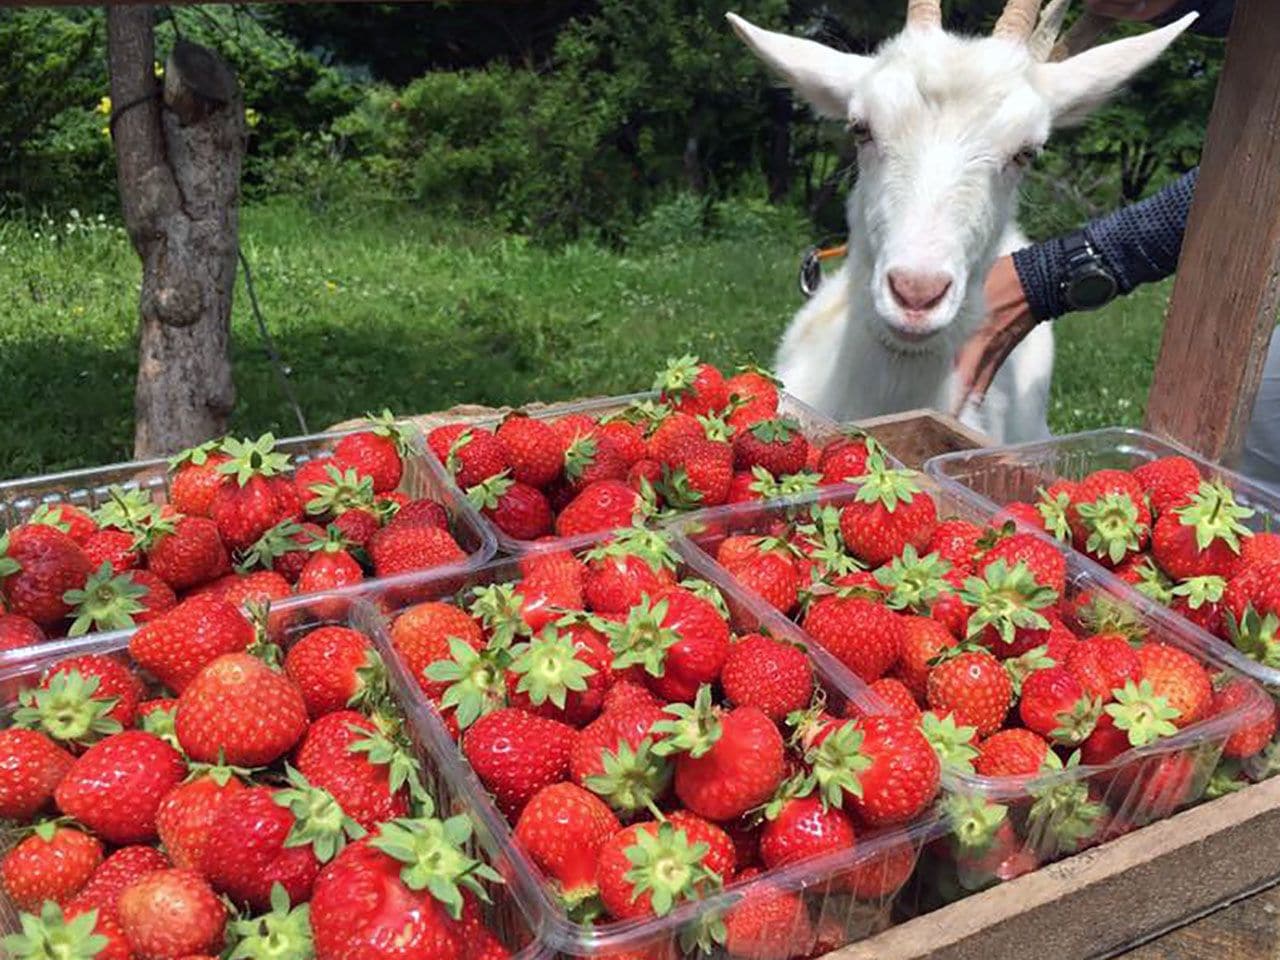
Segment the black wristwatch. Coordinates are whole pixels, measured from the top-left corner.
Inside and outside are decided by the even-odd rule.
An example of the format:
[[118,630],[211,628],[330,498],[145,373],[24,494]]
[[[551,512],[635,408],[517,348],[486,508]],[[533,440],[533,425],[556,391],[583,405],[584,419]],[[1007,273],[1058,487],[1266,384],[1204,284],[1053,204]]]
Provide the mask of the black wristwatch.
[[1062,298],[1072,311],[1096,310],[1113,300],[1119,291],[1118,284],[1083,231],[1077,231],[1064,239],[1064,249],[1066,264],[1066,276],[1061,285]]

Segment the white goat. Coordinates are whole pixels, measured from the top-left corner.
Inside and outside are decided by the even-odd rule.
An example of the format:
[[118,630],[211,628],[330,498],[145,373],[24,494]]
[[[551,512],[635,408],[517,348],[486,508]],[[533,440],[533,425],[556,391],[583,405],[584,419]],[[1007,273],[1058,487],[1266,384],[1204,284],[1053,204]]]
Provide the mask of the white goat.
[[[845,121],[858,143],[858,179],[848,200],[849,250],[845,263],[795,316],[780,346],[776,367],[786,389],[829,415],[846,420],[926,407],[950,410],[958,393],[953,371],[955,354],[985,315],[984,280],[996,256],[1026,244],[1013,221],[1022,171],[1035,159],[1053,127],[1078,122],[1160,54],[1197,16],[1193,13],[1169,26],[1097,47],[1060,62],[1045,62],[1069,0],[1054,0],[1033,37],[1041,0],[1009,0],[991,37],[965,38],[943,32],[939,0],[907,0],[907,27],[872,56],[859,56],[759,28],[730,13],[733,28],[762,61],[824,117]],[[1052,327],[1042,324],[1018,347],[997,376],[981,407],[967,407],[961,418],[1001,442],[1048,437],[1047,406],[1054,352]]]

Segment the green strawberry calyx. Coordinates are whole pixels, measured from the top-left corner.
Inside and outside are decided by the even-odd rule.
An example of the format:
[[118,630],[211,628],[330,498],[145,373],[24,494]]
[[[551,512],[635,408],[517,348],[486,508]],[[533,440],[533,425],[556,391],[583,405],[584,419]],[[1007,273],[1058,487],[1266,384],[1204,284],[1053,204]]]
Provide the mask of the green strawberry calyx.
[[286,776],[289,786],[273,793],[274,803],[292,812],[295,822],[284,842],[286,848],[310,846],[318,862],[327,863],[344,848],[348,839],[359,839],[365,835],[364,829],[344,812],[341,807],[329,792],[313,785],[297,770],[286,763]]
[[1133,585],[1135,590],[1149,599],[1164,606],[1170,605],[1174,597],[1173,584],[1165,575],[1149,558],[1144,556],[1135,565],[1137,580]]
[[788,417],[780,417],[758,421],[747,429],[756,439],[766,444],[785,444],[790,442],[792,438],[801,433],[801,426],[795,419]]
[[1280,668],[1280,619],[1273,613],[1260,614],[1252,605],[1248,605],[1238,622],[1231,611],[1227,610],[1225,616],[1232,644],[1252,659],[1269,667]]
[[1138,506],[1129,495],[1122,492],[1110,492],[1103,495],[1093,502],[1080,504],[1076,509],[1088,533],[1084,550],[1098,559],[1107,559],[1114,564],[1120,564],[1129,554],[1138,552],[1141,547],[1141,538],[1149,532],[1148,525],[1139,521]]
[[654,915],[665,916],[681,902],[698,898],[709,886],[718,887],[723,879],[705,866],[704,860],[710,848],[703,842],[691,843],[686,832],[662,821],[654,831],[641,829],[636,832],[635,843],[623,852],[632,866],[624,875],[624,880],[631,885],[633,899],[649,892]]
[[363,754],[370,764],[387,767],[388,773],[388,788],[394,794],[405,788],[427,816],[434,812],[434,802],[423,784],[421,764],[408,743],[400,736],[393,736],[376,729],[372,731],[352,723],[348,729],[361,737],[348,744],[348,751],[355,754]]
[[1106,713],[1111,716],[1116,727],[1126,733],[1132,746],[1141,747],[1162,738],[1174,735],[1178,730],[1173,722],[1182,714],[1178,709],[1170,705],[1167,697],[1156,694],[1150,681],[1145,679],[1136,684],[1133,680],[1126,681],[1125,686],[1114,692],[1114,702],[1105,706]]
[[664,398],[680,399],[694,387],[702,366],[701,361],[696,356],[687,354],[677,358],[669,358],[665,368],[655,378],[653,389],[661,392]]
[[523,615],[523,596],[517,592],[514,584],[506,583],[475,588],[469,612],[482,623],[491,638],[490,645],[508,646],[518,636],[531,636],[532,632]]
[[127,489],[118,485],[114,485],[108,489],[108,499],[93,515],[95,521],[101,529],[113,528],[132,534],[137,538],[145,533],[148,528],[159,521],[161,517],[161,509],[155,505],[148,493],[139,489]]
[[615,750],[603,749],[600,756],[602,773],[586,777],[583,784],[587,789],[599,796],[615,810],[626,815],[649,809],[657,818],[661,816],[656,806],[656,799],[666,791],[673,774],[671,764],[655,750],[655,740],[646,736],[634,750],[626,740],[620,741]]
[[346,703],[349,708],[371,712],[384,705],[390,699],[390,690],[385,663],[377,652],[371,648],[365,651],[364,663],[356,669],[356,690]]
[[1007,819],[1008,809],[1005,805],[991,803],[980,796],[957,793],[948,795],[944,801],[944,810],[952,828],[952,837],[960,852],[967,856],[980,855],[990,848],[995,839],[1002,823]]
[[307,551],[315,534],[292,520],[286,520],[268,529],[245,553],[236,567],[237,572],[246,573],[258,568],[272,570],[276,560],[290,553]]
[[1182,525],[1192,527],[1195,533],[1197,550],[1203,551],[1216,541],[1224,542],[1237,555],[1241,550],[1240,537],[1248,537],[1252,533],[1241,521],[1254,516],[1255,511],[1237,503],[1232,490],[1220,481],[1202,482],[1190,502],[1174,511]]
[[974,745],[976,727],[958,724],[951,713],[940,716],[932,712],[926,712],[921,719],[921,729],[942,764],[952,770],[968,773],[974,773],[974,763],[980,754]]
[[754,466],[751,471],[753,479],[749,489],[764,499],[774,499],[797,496],[818,491],[822,477],[820,473],[805,471],[789,474],[776,478],[763,466]]
[[720,442],[730,442],[734,432],[724,417],[719,415],[706,414],[699,415],[695,418],[703,428],[705,436],[710,440]]
[[651,676],[660,677],[665,674],[666,652],[681,640],[680,634],[673,629],[662,626],[669,610],[665,599],[654,604],[647,595],[630,610],[626,622],[607,624],[606,632],[610,639],[610,647],[615,652],[614,669],[621,670],[633,666],[641,666]]
[[571,481],[577,481],[595,463],[599,450],[598,440],[592,434],[577,434],[568,445],[564,457],[564,468],[565,476]]
[[1075,852],[1083,841],[1093,837],[1102,825],[1108,809],[1104,804],[1091,799],[1089,781],[1072,777],[1064,778],[1053,775],[1059,766],[1063,770],[1071,770],[1079,766],[1080,754],[1076,750],[1063,766],[1059,760],[1040,783],[1031,785],[1031,794],[1036,798],[1028,813],[1025,827],[1027,845],[1041,857],[1048,859],[1065,852]]
[[309,904],[304,902],[296,907],[291,907],[287,891],[279,882],[272,884],[269,912],[258,917],[232,920],[227,931],[235,946],[226,960],[311,960],[315,955],[310,923]]
[[665,462],[662,466],[662,473],[657,485],[657,490],[667,505],[677,510],[686,510],[695,508],[700,505],[704,497],[702,492],[690,484],[686,470],[682,467],[673,468]]
[[175,472],[184,465],[202,466],[208,461],[209,455],[215,452],[219,452],[225,440],[215,439],[186,449],[169,458],[168,463],[169,472]]
[[569,692],[581,693],[588,689],[587,679],[599,671],[579,657],[579,651],[571,634],[557,630],[554,626],[549,626],[535,639],[512,646],[510,651],[511,661],[507,670],[519,677],[516,687],[517,693],[524,693],[536,707],[550,701],[556,708],[564,710]]
[[10,540],[8,532],[4,532],[0,537],[0,579],[16,574],[23,568],[19,562],[8,555]]
[[177,709],[176,704],[167,708],[157,707],[149,710],[140,716],[140,725],[141,729],[163,740],[180,752],[183,751],[176,735],[176,715]]
[[862,797],[860,774],[871,767],[873,760],[862,752],[864,733],[853,721],[846,721],[830,732],[817,747],[808,751],[806,761],[810,764],[813,778],[824,807],[843,807],[846,794]]
[[858,480],[858,489],[854,499],[859,503],[878,504],[891,513],[895,512],[899,504],[910,504],[921,489],[917,481],[917,474],[909,470],[889,468],[881,454],[877,452],[867,457],[866,474]]
[[1001,662],[1012,684],[1014,695],[1020,697],[1023,684],[1028,676],[1038,670],[1050,668],[1057,665],[1056,661],[1048,655],[1048,645],[1040,645],[1015,658],[1010,658]]
[[79,670],[74,669],[51,676],[44,686],[22,691],[19,698],[20,706],[13,715],[14,725],[41,731],[57,742],[87,745],[121,730],[121,724],[108,715],[118,702],[118,697],[96,697],[100,682],[99,676],[82,674]]
[[876,570],[874,574],[876,581],[888,589],[887,606],[897,610],[907,609],[920,613],[927,612],[932,601],[951,586],[944,578],[951,569],[951,564],[935,552],[920,556],[912,545],[907,544],[899,556],[894,557],[890,563]]
[[8,935],[0,943],[6,955],[14,960],[43,960],[47,958],[63,958],[78,960],[96,957],[108,948],[110,942],[107,937],[95,932],[99,910],[93,909],[79,914],[70,920],[66,918],[62,907],[50,900],[44,900],[39,916],[23,912],[19,917],[19,932]]
[[1056,714],[1055,719],[1058,725],[1049,735],[1050,739],[1057,744],[1067,746],[1077,746],[1092,734],[1102,713],[1102,702],[1100,698],[1085,696],[1075,702],[1070,709]]
[[63,533],[69,533],[71,526],[70,522],[63,519],[63,504],[41,503],[27,519],[25,523],[48,526],[58,530]]
[[968,638],[978,637],[989,628],[993,628],[1003,643],[1013,644],[1018,628],[1045,630],[1050,627],[1049,620],[1038,611],[1056,603],[1059,595],[1052,588],[1038,584],[1026,563],[1021,560],[1011,569],[1003,559],[997,559],[986,567],[981,577],[968,577],[959,598],[975,609],[968,621],[966,633]]
[[449,684],[440,702],[441,710],[454,709],[459,729],[466,729],[482,716],[506,705],[507,691],[506,672],[511,663],[511,649],[501,642],[493,641],[484,649],[478,650],[462,639],[449,637],[450,659],[439,660],[427,666],[423,674],[429,681]]
[[705,684],[699,687],[693,705],[674,703],[665,707],[664,711],[671,719],[660,721],[653,726],[653,733],[663,735],[663,739],[655,746],[655,752],[663,756],[684,752],[693,758],[703,757],[718,742],[722,734],[722,726],[719,715],[713,705],[711,686]]
[[1068,520],[1068,508],[1070,504],[1070,495],[1065,490],[1052,493],[1043,488],[1038,488],[1036,508],[1042,519],[1046,531],[1062,543],[1070,542],[1071,532]]
[[515,483],[507,469],[469,488],[465,492],[466,498],[475,509],[481,511],[492,511],[498,508],[502,499]]
[[1186,598],[1187,606],[1192,610],[1198,610],[1203,606],[1218,603],[1223,599],[1227,584],[1226,580],[1220,576],[1208,575],[1185,579],[1172,588],[1170,592],[1172,596]]
[[621,531],[605,543],[593,548],[582,556],[587,563],[633,558],[641,560],[655,572],[665,570],[673,572],[678,568],[679,558],[671,546],[669,537],[661,531],[655,530],[639,525]]
[[378,415],[367,411],[365,418],[367,431],[392,441],[398,454],[402,457],[412,451],[418,431],[411,424],[398,420],[389,408],[384,408]]
[[647,399],[635,401],[618,411],[608,414],[600,419],[600,424],[606,424],[617,421],[633,424],[640,426],[650,431],[670,416],[672,410],[669,404]]
[[330,463],[324,468],[329,481],[312,483],[308,489],[314,495],[305,505],[306,513],[311,516],[331,515],[338,516],[352,509],[364,509],[372,511],[376,505],[372,477],[359,474],[353,467],[342,470]]
[[305,548],[308,553],[316,553],[335,554],[348,551],[354,546],[346,537],[339,526],[330,524],[325,529],[324,537],[313,537]]
[[150,592],[148,587],[135,582],[127,572],[116,575],[109,561],[104,561],[97,571],[90,575],[83,588],[65,591],[62,600],[73,609],[75,617],[68,631],[69,636],[80,636],[93,630],[120,630],[132,628],[137,624],[133,616],[147,609],[139,600]]
[[217,472],[232,477],[242,487],[255,477],[270,477],[283,474],[291,469],[290,456],[275,451],[275,439],[272,433],[265,433],[255,441],[228,438],[222,442],[221,451],[230,458],[217,466]]
[[482,881],[501,883],[501,878],[490,866],[467,856],[464,851],[471,838],[472,828],[468,817],[463,814],[444,820],[433,818],[401,819],[382,824],[369,845],[404,864],[399,875],[406,886],[415,891],[425,891],[442,904],[455,920],[461,917],[463,906],[462,888],[468,889],[486,903],[490,899]]
[[188,764],[189,770],[185,782],[190,782],[201,779],[208,778],[220,787],[225,787],[233,778],[243,783],[249,783],[254,775],[260,769],[241,767],[227,764],[222,750],[220,749],[217,763],[192,762]]

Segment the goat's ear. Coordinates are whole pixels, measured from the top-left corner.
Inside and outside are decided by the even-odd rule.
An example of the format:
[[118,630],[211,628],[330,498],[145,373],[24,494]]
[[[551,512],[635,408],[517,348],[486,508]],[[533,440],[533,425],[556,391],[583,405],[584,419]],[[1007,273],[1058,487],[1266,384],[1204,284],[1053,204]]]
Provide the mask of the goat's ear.
[[857,83],[872,62],[870,58],[840,52],[819,43],[761,29],[733,13],[727,13],[726,17],[737,34],[758,57],[791,88],[812,105],[820,115],[834,119],[847,119],[849,104]]
[[1199,15],[1191,13],[1168,26],[1093,48],[1061,62],[1040,64],[1035,67],[1037,84],[1050,101],[1054,126],[1068,126],[1079,123],[1136,75],[1156,60]]

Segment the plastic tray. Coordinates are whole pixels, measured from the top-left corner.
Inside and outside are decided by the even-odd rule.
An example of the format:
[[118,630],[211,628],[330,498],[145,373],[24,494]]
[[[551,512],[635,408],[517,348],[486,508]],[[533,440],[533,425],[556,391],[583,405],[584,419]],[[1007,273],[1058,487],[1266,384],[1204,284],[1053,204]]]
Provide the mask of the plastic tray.
[[[68,657],[89,654],[117,655],[130,663],[127,646],[133,630],[56,641],[44,646],[8,651],[0,656],[0,716],[5,724],[16,706],[18,689],[34,684],[44,672]],[[365,634],[378,647],[375,635],[380,617],[371,605],[354,600],[347,592],[334,592],[284,601],[272,607],[279,630],[273,630],[273,639],[286,650],[310,631],[325,624],[347,625]],[[494,884],[489,887],[492,903],[484,907],[486,924],[512,950],[513,960],[539,960],[547,954],[536,937],[531,918],[502,886]],[[401,670],[388,669],[389,682],[396,701],[406,717],[406,727],[414,743],[428,792],[438,799],[438,813],[449,808],[443,800],[448,792],[431,760],[431,751],[418,734],[423,725],[419,698],[408,694],[413,685]],[[0,887],[0,936],[19,930],[18,911]],[[17,842],[18,834],[10,823],[0,834],[0,857]],[[470,855],[479,857],[486,844],[477,821],[477,831],[470,842]],[[316,598],[324,600],[323,616],[313,616]],[[491,860],[493,866],[501,872],[501,864]]]
[[[926,472],[990,517],[1011,501],[1036,499],[1036,488],[1058,478],[1079,479],[1099,469],[1132,469],[1165,456],[1183,456],[1195,463],[1205,478],[1219,480],[1232,490],[1238,502],[1256,511],[1244,524],[1257,531],[1280,529],[1280,494],[1235,472],[1208,461],[1183,446],[1136,429],[1111,428],[1063,436],[1053,440],[944,455],[925,463]],[[1274,696],[1280,699],[1280,670],[1255,661],[1225,641],[1170,610],[1153,604],[1155,618],[1174,622],[1232,668],[1260,682]],[[1092,576],[1127,598],[1145,600],[1131,586],[1085,555],[1077,554]]]
[[[743,884],[730,886],[717,895],[681,906],[666,916],[652,920],[601,923],[593,927],[572,922],[539,871],[513,840],[513,831],[453,741],[435,709],[419,691],[419,707],[412,714],[422,725],[421,733],[439,773],[436,798],[445,812],[467,812],[472,816],[493,863],[500,863],[515,895],[538,920],[537,934],[551,956],[588,957],[640,956],[673,960],[681,955],[680,938],[711,918],[722,917],[753,891],[794,892],[805,903],[812,928],[822,930],[830,950],[872,934],[914,911],[908,892],[873,902],[859,901],[835,888],[835,879],[854,868],[874,869],[889,854],[918,856],[927,843],[947,833],[941,813],[935,810],[904,827],[861,835],[855,849],[794,864]],[[416,602],[450,599],[473,586],[518,579],[519,558],[494,561],[462,580],[428,574],[412,590],[382,591],[369,598],[384,613],[384,626],[374,636],[392,671],[404,671],[386,628],[397,613]],[[723,593],[738,631],[767,629],[772,635],[799,640],[795,626],[726,579],[691,544],[674,542],[688,573],[713,583]],[[852,700],[868,713],[881,708],[863,684],[821,649],[809,649],[833,710]],[[799,929],[793,932],[796,958],[811,954],[814,944]],[[408,675],[400,674],[401,685],[409,685]],[[609,537],[603,534],[590,541],[596,544]],[[725,956],[719,947],[710,956]]]
[[[23,479],[0,482],[0,532],[22,523],[42,505],[66,502],[90,511],[107,502],[112,486],[148,491],[156,503],[166,502],[168,494],[168,461],[162,457]],[[410,429],[411,448],[404,458],[404,472],[398,489],[414,498],[429,497],[439,502],[450,516],[452,533],[468,558],[449,570],[476,569],[492,557],[498,548],[489,525],[457,489],[437,461],[426,453],[425,437],[411,421],[400,422]],[[288,438],[277,441],[276,450],[290,455],[296,465],[328,453],[336,442],[346,435],[361,432],[356,429]],[[338,592],[349,594],[360,592],[360,584]],[[397,582],[414,576],[402,574],[388,580]]]
[[[944,767],[943,786],[949,796],[948,809],[963,830],[971,815],[986,804],[1002,806],[1017,836],[1003,838],[1011,858],[1027,869],[1078,851],[1085,844],[1063,839],[1067,815],[1047,812],[1043,804],[1032,818],[1032,808],[1041,797],[1056,798],[1060,807],[1085,800],[1104,806],[1115,830],[1128,829],[1165,817],[1204,796],[1228,738],[1243,726],[1266,695],[1256,687],[1257,701],[1189,726],[1174,736],[1141,749],[1131,749],[1106,765],[1073,767],[1047,774],[1020,778],[991,778]],[[1215,670],[1238,676],[1220,648],[1144,597],[1118,588],[1095,573],[1093,565],[1071,551],[1061,550],[1067,561],[1067,596],[1101,595],[1147,636],[1180,647]],[[769,505],[741,504],[678,519],[670,527],[710,551],[715,540],[734,533],[760,532],[779,519],[807,514],[815,503],[838,506],[852,501],[856,489],[845,485]],[[991,513],[948,487],[922,476],[922,485],[936,500],[939,518],[958,518],[985,525]],[[1184,802],[1168,803],[1151,788],[1164,764],[1188,763],[1192,771]],[[961,877],[961,887],[967,890],[979,885],[973,876]],[[721,580],[733,576],[716,564]]]
[[[597,418],[621,411],[635,402],[658,400],[658,392],[646,392],[599,399],[582,401],[529,410],[518,408],[513,412],[524,412],[533,418],[541,420],[554,420],[571,415],[584,415]],[[841,434],[841,426],[833,420],[789,394],[779,391],[779,414],[793,418],[798,421],[806,438],[822,445]],[[507,555],[517,555],[531,549],[536,549],[556,540],[530,541],[516,540],[494,526],[491,531],[500,552]],[[471,426],[496,430],[507,414],[481,417],[461,417],[444,420],[440,423],[464,423]],[[453,485],[458,496],[465,500],[461,490]],[[482,516],[480,521],[491,526]],[[898,461],[889,458],[896,465]]]

